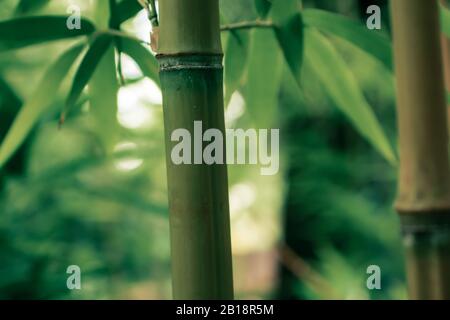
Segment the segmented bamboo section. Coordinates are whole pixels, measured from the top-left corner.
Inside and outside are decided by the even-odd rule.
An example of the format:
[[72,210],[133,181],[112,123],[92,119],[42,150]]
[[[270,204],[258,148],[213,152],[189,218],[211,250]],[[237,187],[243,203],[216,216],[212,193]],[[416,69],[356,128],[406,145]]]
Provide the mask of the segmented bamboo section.
[[[160,34],[158,56],[163,97],[170,222],[173,293],[174,299],[233,299],[233,293],[227,173],[226,164],[174,164],[171,158],[172,149],[178,142],[171,141],[171,135],[175,129],[184,128],[194,137],[194,121],[202,121],[203,130],[215,128],[225,133],[223,100],[222,57],[220,34],[218,0],[166,0],[159,2]],[[194,158],[199,150],[193,147],[192,154]]]
[[391,0],[395,59],[400,160],[400,171],[397,200],[395,206],[400,215],[404,234],[409,290],[411,299],[442,299],[449,298],[450,280],[448,276],[450,251],[449,225],[450,221],[450,178],[445,90],[440,41],[439,13],[437,0],[430,1],[416,0]]

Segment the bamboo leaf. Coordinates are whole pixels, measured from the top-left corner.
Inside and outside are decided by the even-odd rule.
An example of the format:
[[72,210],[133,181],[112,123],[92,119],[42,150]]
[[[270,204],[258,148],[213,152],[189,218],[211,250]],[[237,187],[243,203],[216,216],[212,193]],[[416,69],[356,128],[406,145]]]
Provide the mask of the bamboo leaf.
[[122,52],[126,54],[132,58],[137,64],[141,70],[144,76],[149,78],[155,82],[159,87],[159,68],[158,63],[156,59],[149,50],[144,47],[139,41],[130,38],[124,37],[120,37]]
[[266,18],[271,8],[271,2],[268,0],[254,0],[254,2],[255,8],[260,18]]
[[264,128],[270,127],[274,121],[282,72],[282,56],[273,30],[269,29],[254,29],[252,32],[252,37],[248,67],[247,82],[245,91],[247,110],[254,121],[257,127]]
[[21,0],[17,6],[17,7],[16,11],[19,13],[24,13],[35,10],[39,9],[44,6],[48,4],[50,0]]
[[232,94],[239,86],[244,74],[248,56],[249,46],[249,35],[247,31],[232,31],[229,35],[226,47],[225,62],[224,61],[225,75],[225,103],[228,104]]
[[1,168],[23,142],[28,134],[44,112],[55,98],[55,94],[58,90],[63,80],[69,71],[75,60],[79,55],[83,49],[83,45],[76,45],[61,55],[58,59],[46,72],[39,83],[34,92],[25,103],[22,107],[13,123],[0,147],[0,166]]
[[21,106],[22,102],[20,98],[9,84],[1,77],[0,78],[0,109],[1,111],[2,104],[6,101],[10,101],[13,106],[17,105]]
[[12,49],[15,49],[45,42],[75,37],[85,35],[89,35],[95,31],[95,27],[89,20],[81,19],[81,29],[68,30],[66,23],[68,17],[62,16],[36,16],[32,17],[25,17],[17,18],[0,22],[0,52]]
[[375,30],[369,30],[362,24],[350,19],[337,14],[315,9],[305,9],[302,14],[305,25],[315,27],[321,31],[337,36],[349,42],[363,50],[367,53],[373,56],[385,65],[391,71],[393,67],[392,58],[392,51],[390,39]]
[[89,90],[90,112],[94,121],[95,130],[105,152],[109,155],[113,150],[114,146],[117,142],[118,136],[118,125],[117,118],[118,102],[117,100],[119,88],[116,71],[115,51],[113,46],[108,46],[106,51],[101,56],[101,58],[89,82]]
[[220,8],[219,12],[222,20],[221,21],[228,23],[234,23],[242,21],[252,21],[258,19],[258,15],[254,7],[254,0],[220,0],[219,2]]
[[296,0],[274,0],[272,6],[272,12],[271,10],[272,19],[276,26],[275,30],[277,38],[287,63],[297,82],[300,86],[300,79],[303,56],[303,24],[301,15],[299,9],[299,2]]
[[324,88],[337,107],[346,115],[359,133],[364,137],[392,164],[396,163],[396,157],[388,140],[373,111],[361,91],[355,78],[328,39],[312,28],[305,28],[305,56],[309,64],[321,82]]
[[7,132],[11,123],[16,116],[22,104],[22,101],[13,88],[0,76],[0,143],[2,139],[3,139]]
[[119,18],[119,25],[129,19],[136,15],[139,11],[143,9],[142,7],[137,0],[124,0],[117,4],[117,10]]
[[112,42],[113,37],[108,34],[102,33],[95,36],[88,50],[84,56],[76,73],[72,84],[71,89],[66,102],[66,111],[70,109],[76,102],[95,71],[95,70],[101,59],[107,50],[110,46]]

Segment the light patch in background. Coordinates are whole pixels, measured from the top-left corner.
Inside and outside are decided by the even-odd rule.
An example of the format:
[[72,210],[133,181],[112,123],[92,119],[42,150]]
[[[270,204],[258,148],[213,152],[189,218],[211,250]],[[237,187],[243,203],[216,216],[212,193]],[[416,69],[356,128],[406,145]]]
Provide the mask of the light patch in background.
[[145,42],[150,42],[150,34],[152,30],[152,27],[147,15],[147,13],[143,8],[136,16],[133,20],[132,24],[134,36],[135,36],[139,39]]
[[128,79],[135,79],[141,77],[142,77],[142,73],[139,67],[135,61],[127,55],[124,53],[122,53],[121,56],[122,68],[122,72],[125,78]]
[[[280,175],[270,176],[261,176],[258,170],[247,171],[246,179],[232,184],[229,190],[229,195],[231,226],[231,234],[233,253],[235,255],[250,255],[256,252],[262,253],[272,251],[279,242],[281,233],[280,214],[282,210],[284,195],[282,182]],[[273,190],[280,190],[280,192],[273,192]],[[235,174],[231,172],[231,178]],[[230,171],[234,170],[232,165]],[[268,185],[272,186],[269,188],[265,187]]]
[[120,88],[118,96],[118,112],[117,117],[120,124],[124,127],[130,129],[143,129],[152,127],[155,123],[154,110],[152,110],[152,105],[161,105],[161,93],[154,82],[148,79],[144,79],[124,87]]
[[254,185],[247,183],[240,183],[232,186],[229,193],[230,205],[230,212],[232,223],[232,246],[234,254],[248,254],[255,251],[263,251],[272,246],[267,240],[271,237],[266,237],[267,229],[264,223],[261,223],[260,219],[256,219],[252,214],[257,196],[257,191]]
[[[153,106],[162,104],[162,93],[158,86],[151,80],[147,78],[146,78],[120,88],[118,96],[118,112],[117,117],[120,124],[124,127],[130,129],[147,129],[153,126],[156,121],[152,107]],[[149,21],[145,10],[141,10],[131,22],[125,24],[133,35],[144,42],[150,42],[151,25]],[[141,71],[135,61],[123,53],[121,57],[122,65],[122,71],[125,79],[137,79],[143,76]]]
[[225,119],[226,127],[228,128],[232,127],[237,120],[244,114],[245,110],[245,101],[240,92],[236,91],[232,94],[232,95],[229,103],[225,111]]
[[[144,160],[136,157],[128,156],[123,157],[118,157],[118,160],[114,162],[114,165],[117,170],[126,172],[130,171],[135,170],[143,164]],[[137,149],[137,145],[132,142],[121,142],[115,146],[114,151],[116,153],[122,153],[131,152]]]
[[[132,84],[127,85],[125,88],[136,91],[136,96],[149,103],[156,105],[162,105],[162,93],[160,89],[156,83],[152,80],[147,78],[143,78],[143,79]],[[123,73],[125,78],[130,79],[135,79],[143,76],[141,71],[135,61],[126,55],[122,55],[122,67]]]
[[230,190],[230,207],[231,217],[233,218],[243,211],[251,207],[254,202],[256,198],[256,192],[255,187],[249,184],[239,183],[240,184],[233,185]]

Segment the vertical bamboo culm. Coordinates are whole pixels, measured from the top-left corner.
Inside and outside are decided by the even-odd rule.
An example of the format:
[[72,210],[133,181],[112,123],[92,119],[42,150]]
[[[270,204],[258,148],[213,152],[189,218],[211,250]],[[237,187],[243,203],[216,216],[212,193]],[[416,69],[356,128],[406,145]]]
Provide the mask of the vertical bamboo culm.
[[[445,78],[446,91],[450,93],[450,40],[446,34],[442,33],[441,36],[442,51],[443,59],[444,72]],[[450,105],[448,101],[447,103],[447,118],[449,122],[450,120]],[[447,1],[445,0],[441,0],[441,5],[445,7],[449,7],[447,5]]]
[[[225,135],[223,98],[222,61],[223,54],[221,50],[218,0],[159,0],[159,33],[158,56],[163,99],[169,202],[173,295],[174,299],[233,299],[233,293],[227,171],[226,164],[173,164],[171,157],[172,148],[179,142],[170,141],[173,131],[179,128],[188,129],[193,140],[194,134],[194,121],[202,121],[203,132],[210,128],[217,128]],[[195,147],[191,152],[192,158],[203,156],[202,151]]]
[[450,299],[450,280],[450,238],[449,234],[450,216],[450,175],[448,149],[448,138],[444,80],[440,41],[438,0],[425,1],[421,0],[391,0],[396,78],[400,160],[400,171],[397,200],[395,206],[400,216],[404,238],[409,294],[411,299]]

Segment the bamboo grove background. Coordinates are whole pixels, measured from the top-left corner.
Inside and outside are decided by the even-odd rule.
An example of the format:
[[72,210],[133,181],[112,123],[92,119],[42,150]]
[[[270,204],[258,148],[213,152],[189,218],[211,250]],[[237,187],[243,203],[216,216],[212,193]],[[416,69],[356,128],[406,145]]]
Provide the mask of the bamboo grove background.
[[[220,0],[221,43],[224,52],[225,122],[227,128],[281,128],[280,171],[276,176],[260,176],[258,166],[228,166],[231,237],[233,260],[234,294],[236,298],[351,299],[406,299],[407,295],[404,251],[400,220],[393,206],[397,193],[399,161],[397,147],[406,134],[398,136],[394,66],[389,1],[323,0],[303,0],[301,12],[297,0]],[[51,0],[2,0],[0,7],[0,298],[165,299],[172,297],[170,245],[161,83],[158,74],[158,63],[148,44],[151,26],[146,13],[136,0],[57,1]],[[66,267],[74,263],[82,268],[82,290],[68,290],[66,286]],[[80,6],[83,19],[81,31],[71,32],[65,27],[69,4]],[[373,3],[382,8],[382,30],[366,29],[367,7]],[[378,265],[381,269],[382,290],[367,290],[368,265]],[[436,29],[441,29],[445,49],[445,34],[450,34],[450,16],[442,0]],[[429,31],[419,23],[410,26],[424,43],[429,40]],[[444,293],[429,293],[420,285],[430,277],[418,281],[419,298],[435,298]],[[412,71],[403,78],[417,77],[418,86],[441,91]],[[448,138],[442,130],[445,112],[436,118],[442,125],[430,125],[442,135],[443,146]],[[448,167],[444,153],[438,153],[445,163],[435,178],[445,186],[440,177]],[[435,105],[445,104],[443,89]],[[427,1],[413,0],[417,11]],[[406,57],[409,51],[403,47],[395,52]],[[400,34],[402,17],[394,14]],[[425,263],[429,275],[433,262]],[[191,13],[194,20],[202,11]],[[416,70],[428,70],[426,64]]]

